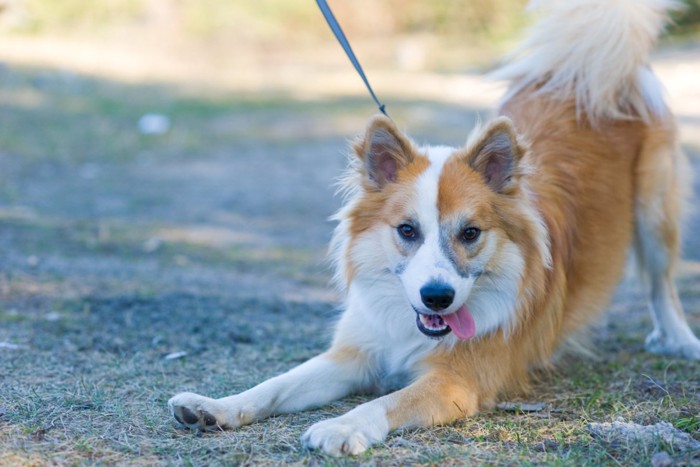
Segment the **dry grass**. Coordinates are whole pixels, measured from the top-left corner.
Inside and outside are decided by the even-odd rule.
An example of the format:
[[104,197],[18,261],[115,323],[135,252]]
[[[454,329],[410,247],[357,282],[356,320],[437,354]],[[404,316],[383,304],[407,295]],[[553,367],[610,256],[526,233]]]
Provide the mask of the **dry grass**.
[[[198,435],[176,427],[165,410],[165,400],[178,390],[195,390],[219,396],[244,389],[309,357],[322,347],[321,320],[303,328],[293,324],[309,313],[323,312],[327,305],[287,306],[282,319],[257,333],[240,329],[239,322],[271,320],[270,304],[260,302],[231,305],[207,302],[185,295],[165,298],[169,310],[161,315],[160,299],[132,299],[92,303],[89,309],[65,313],[83,317],[78,324],[69,325],[62,320],[49,325],[29,319],[9,328],[31,327],[44,346],[15,351],[3,360],[2,405],[6,410],[0,430],[0,462],[5,463],[209,464],[352,463],[358,461],[386,465],[414,463],[467,464],[476,462],[506,464],[527,462],[597,465],[610,463],[635,464],[648,462],[653,453],[670,448],[664,445],[610,444],[592,438],[585,424],[590,421],[608,421],[620,417],[645,425],[667,420],[698,438],[698,364],[647,357],[636,345],[619,345],[611,357],[599,362],[577,360],[540,382],[533,397],[547,406],[544,411],[532,413],[490,412],[450,426],[402,432],[392,435],[386,443],[355,459],[336,460],[301,450],[298,438],[312,422],[340,414],[366,399],[355,396],[319,411],[278,417],[236,431]],[[119,321],[131,311],[137,316],[140,307],[149,324],[134,322],[133,329],[149,330],[142,335]],[[179,360],[163,360],[164,353],[175,348],[187,348],[191,354]],[[697,453],[670,452],[679,461],[698,462]],[[160,342],[150,337],[154,329],[166,336]],[[628,338],[642,337],[634,331]]]

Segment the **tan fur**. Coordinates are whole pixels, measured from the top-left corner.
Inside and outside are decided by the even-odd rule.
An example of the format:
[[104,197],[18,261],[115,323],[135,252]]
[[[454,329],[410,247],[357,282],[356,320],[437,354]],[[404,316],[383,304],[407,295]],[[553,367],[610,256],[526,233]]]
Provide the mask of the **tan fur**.
[[408,427],[425,426],[448,423],[456,419],[475,414],[478,409],[478,404],[473,386],[461,380],[455,379],[453,371],[448,367],[442,367],[436,366],[433,370],[425,374],[413,384],[386,397],[386,404],[387,416],[391,430]]

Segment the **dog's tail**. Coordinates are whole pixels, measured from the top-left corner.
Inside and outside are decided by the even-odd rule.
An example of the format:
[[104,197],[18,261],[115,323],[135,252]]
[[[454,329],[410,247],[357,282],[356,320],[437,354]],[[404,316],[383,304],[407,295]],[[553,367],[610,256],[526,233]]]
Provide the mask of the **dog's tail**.
[[536,10],[543,10],[543,15],[519,49],[513,54],[509,63],[493,73],[494,78],[511,80],[510,97],[531,85],[538,84],[541,92],[565,99],[575,98],[578,117],[586,116],[592,123],[607,118],[621,119],[640,118],[647,122],[666,113],[663,88],[648,67],[650,52],[667,21],[667,11],[680,7],[677,1],[671,0],[539,0],[530,5]]

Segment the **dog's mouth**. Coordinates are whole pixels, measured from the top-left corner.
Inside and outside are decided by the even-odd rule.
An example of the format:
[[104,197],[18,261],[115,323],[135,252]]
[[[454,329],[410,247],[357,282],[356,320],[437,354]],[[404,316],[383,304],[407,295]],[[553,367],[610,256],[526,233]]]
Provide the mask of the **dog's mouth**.
[[422,313],[417,311],[416,323],[419,330],[427,336],[436,338],[444,336],[452,332],[460,339],[464,340],[472,338],[476,332],[474,319],[471,313],[465,305],[463,305],[452,313],[444,315]]
[[419,330],[420,331],[427,336],[432,337],[441,337],[450,333],[451,329],[441,316],[436,314],[424,314],[417,311],[416,323]]

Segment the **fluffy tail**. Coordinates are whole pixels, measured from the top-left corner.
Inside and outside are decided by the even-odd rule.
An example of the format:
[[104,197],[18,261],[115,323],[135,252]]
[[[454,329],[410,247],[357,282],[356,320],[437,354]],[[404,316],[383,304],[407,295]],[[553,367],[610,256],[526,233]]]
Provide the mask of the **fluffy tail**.
[[668,19],[666,12],[679,6],[674,0],[539,0],[530,6],[543,11],[543,17],[531,30],[529,36],[511,58],[510,62],[494,73],[494,78],[512,80],[509,96],[532,84],[541,83],[541,91],[565,99],[575,98],[579,118],[584,115],[593,123],[605,118],[623,119],[640,118],[647,122],[664,115],[666,111],[662,87],[648,66],[650,52]]

